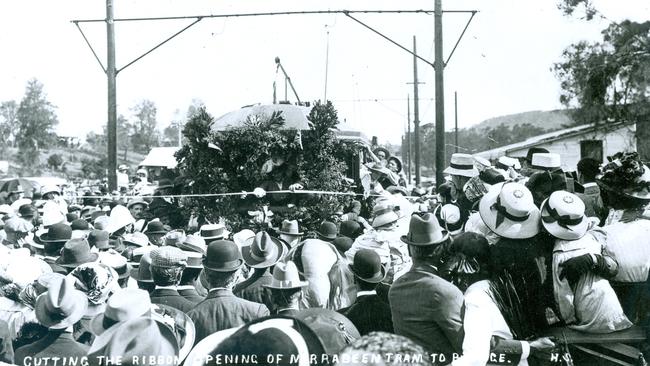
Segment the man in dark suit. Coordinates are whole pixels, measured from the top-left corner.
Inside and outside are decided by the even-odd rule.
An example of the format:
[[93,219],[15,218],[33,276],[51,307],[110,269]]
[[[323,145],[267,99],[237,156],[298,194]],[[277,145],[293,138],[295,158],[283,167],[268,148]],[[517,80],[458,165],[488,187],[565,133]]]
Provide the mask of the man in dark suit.
[[14,364],[21,365],[45,364],[45,360],[37,360],[43,358],[59,357],[69,362],[76,361],[87,354],[88,347],[74,340],[72,332],[73,325],[79,321],[85,314],[88,304],[87,296],[76,289],[70,281],[61,278],[56,280],[50,285],[48,290],[37,299],[34,310],[38,321],[49,329],[45,337],[31,344],[18,348],[15,353]]
[[434,215],[426,214],[422,217],[415,215],[411,217],[408,235],[402,236],[401,240],[409,245],[409,252],[413,259],[413,265],[409,271],[395,281],[389,291],[389,299],[395,333],[409,338],[424,347],[427,352],[439,354],[444,354],[447,360],[451,360],[454,352],[460,354],[463,338],[461,314],[461,309],[463,302],[463,294],[457,287],[439,276],[437,268],[439,257],[437,248],[449,240],[449,234],[441,229]]
[[203,261],[206,278],[210,288],[207,298],[187,313],[194,323],[196,330],[196,343],[209,335],[218,331],[239,326],[258,318],[269,315],[269,310],[265,305],[241,299],[235,296],[232,291],[240,276],[242,266],[244,262],[238,247],[234,242],[225,240],[215,240],[208,245],[206,256]]
[[273,271],[273,276],[271,282],[263,286],[270,291],[270,295],[272,306],[272,313],[280,315],[294,316],[301,311],[299,307],[302,289],[308,285],[308,281],[301,281],[299,275],[298,269],[293,261],[278,262]]
[[167,305],[187,313],[195,307],[194,303],[181,296],[177,290],[181,275],[187,264],[187,255],[177,247],[165,246],[153,250],[151,253],[151,265],[150,269],[155,286],[155,290],[151,292],[150,296],[152,304],[160,304]]
[[385,267],[381,263],[379,255],[375,251],[368,249],[362,249],[355,253],[354,259],[350,269],[354,276],[359,289],[356,300],[350,307],[338,310],[339,312],[347,317],[355,326],[359,331],[362,336],[374,331],[380,331],[393,333],[393,328],[391,310],[389,304],[383,300],[377,295],[376,290],[377,285],[386,277],[387,272]]

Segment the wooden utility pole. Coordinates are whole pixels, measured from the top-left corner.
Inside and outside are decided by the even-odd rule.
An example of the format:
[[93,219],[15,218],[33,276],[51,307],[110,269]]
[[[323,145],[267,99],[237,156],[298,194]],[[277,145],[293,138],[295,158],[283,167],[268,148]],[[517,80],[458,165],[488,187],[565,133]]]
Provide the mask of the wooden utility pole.
[[436,182],[438,188],[445,182],[443,172],[446,163],[445,154],[445,144],[444,97],[444,69],[445,65],[443,57],[442,8],[441,0],[435,0],[434,10],[434,37],[435,47],[434,45],[435,55],[434,65],[435,73],[435,96],[436,118],[435,122],[436,138]]
[[407,176],[408,182],[410,185],[411,181],[411,131],[410,108],[410,95],[407,95],[407,141],[406,139],[407,145],[407,151],[406,155],[407,167]]
[[108,86],[108,126],[107,130],[108,134],[108,179],[109,191],[117,190],[117,177],[116,173],[117,167],[117,122],[116,99],[116,82],[115,49],[114,18],[114,13],[113,0],[106,0],[106,15],[107,37],[107,67],[106,71]]
[[413,36],[413,52],[414,56],[413,60],[414,76],[414,123],[415,155],[415,184],[419,186],[421,182],[421,178],[420,145],[419,107],[418,88],[417,60],[416,41],[416,36]]
[[458,137],[458,121],[457,102],[457,93],[455,90],[454,95],[454,101],[455,121],[455,152],[457,153],[459,152]]

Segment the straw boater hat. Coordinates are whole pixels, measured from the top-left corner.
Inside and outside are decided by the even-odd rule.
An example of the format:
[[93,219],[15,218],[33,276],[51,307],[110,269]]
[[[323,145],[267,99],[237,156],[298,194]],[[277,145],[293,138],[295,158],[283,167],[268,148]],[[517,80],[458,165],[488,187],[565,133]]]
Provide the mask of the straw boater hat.
[[293,261],[289,261],[285,262],[278,262],[273,269],[273,277],[270,284],[263,284],[262,286],[266,288],[279,290],[292,289],[297,289],[308,286],[309,282],[300,280],[298,269]]
[[497,184],[491,187],[489,192],[482,198],[479,204],[479,212],[483,221],[490,230],[500,236],[512,239],[523,239],[530,238],[538,234],[539,230],[540,213],[533,200],[533,196],[526,186],[513,182]]
[[436,218],[433,214],[427,213],[422,216],[414,215],[411,218],[409,226],[409,231],[407,235],[401,237],[401,241],[409,245],[418,246],[425,246],[439,244],[446,241],[449,237],[449,233],[443,230],[440,226]]
[[279,234],[287,235],[292,236],[301,236],[305,233],[299,231],[299,225],[297,220],[283,220],[281,228],[278,231]]
[[451,157],[450,166],[445,169],[443,173],[454,175],[469,177],[473,177],[479,174],[477,170],[474,165],[475,160],[471,155],[467,154],[458,153],[454,153]]
[[267,268],[274,265],[287,254],[287,248],[277,239],[272,237],[267,233],[261,230],[252,240],[252,244],[241,248],[243,258],[247,265],[253,268]]
[[561,168],[561,158],[559,154],[551,153],[534,153],[532,156],[532,162],[531,164],[533,169],[544,170],[553,170]]
[[86,297],[83,293],[75,289],[72,281],[66,278],[58,278],[50,284],[47,291],[39,296],[36,300],[35,307],[35,313],[39,323],[51,329],[65,329],[77,323],[85,314],[88,304]]
[[220,224],[208,224],[201,226],[199,232],[200,236],[204,238],[206,242],[211,240],[222,239],[225,237],[226,229],[224,225]]
[[380,203],[374,206],[372,214],[372,227],[375,228],[383,226],[389,224],[393,223],[399,220],[399,216],[396,211],[394,207],[385,203]]
[[349,265],[349,269],[356,277],[365,282],[372,283],[378,283],[384,280],[387,274],[387,271],[385,267],[381,262],[379,255],[374,250],[366,249],[361,249],[355,253],[353,263]]
[[552,235],[557,238],[565,240],[576,240],[582,238],[586,233],[589,228],[598,219],[585,217],[585,206],[583,201],[577,196],[571,193],[564,191],[556,191],[546,200],[542,203],[541,214],[542,224],[547,231]]

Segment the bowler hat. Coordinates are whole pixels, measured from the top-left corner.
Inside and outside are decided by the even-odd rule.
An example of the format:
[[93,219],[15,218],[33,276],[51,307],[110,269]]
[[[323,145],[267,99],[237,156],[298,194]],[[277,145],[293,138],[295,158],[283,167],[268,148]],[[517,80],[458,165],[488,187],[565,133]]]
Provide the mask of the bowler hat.
[[96,261],[98,257],[98,253],[91,253],[88,241],[84,239],[72,239],[66,242],[62,250],[61,255],[54,263],[66,268],[75,268],[81,264]]
[[104,312],[94,317],[90,323],[90,329],[94,335],[99,335],[111,327],[121,322],[127,321],[144,315],[151,311],[151,301],[148,292],[140,289],[123,289],[113,294],[109,299]]
[[91,247],[95,247],[98,249],[109,249],[109,235],[107,231],[101,230],[94,230],[89,233],[87,239]]
[[410,245],[417,246],[425,246],[437,244],[444,242],[449,238],[449,233],[443,230],[440,226],[435,216],[429,213],[426,213],[421,217],[417,215],[412,215],[409,226],[409,231],[407,235],[400,237],[402,241]]
[[208,244],[206,255],[203,261],[204,268],[219,272],[230,272],[238,270],[243,265],[244,261],[238,247],[234,242],[226,240],[217,240]]
[[361,233],[361,226],[358,222],[350,220],[346,220],[341,223],[339,228],[341,237],[342,236],[349,237],[349,238],[356,239]]
[[278,233],[286,235],[290,235],[299,236],[304,235],[302,234],[304,233],[299,231],[299,225],[297,221],[298,220],[283,220],[282,225]]
[[67,225],[62,223],[51,225],[46,233],[39,237],[39,240],[44,243],[54,243],[63,242],[64,243],[70,239],[72,235],[72,231],[71,227]]
[[334,239],[332,243],[340,253],[344,253],[352,247],[353,241],[351,238],[344,236],[340,236],[335,239]]
[[273,278],[270,284],[263,284],[263,287],[273,289],[277,289],[281,290],[286,289],[295,289],[307,286],[310,282],[300,280],[298,269],[293,261],[288,261],[286,262],[278,262],[273,270]]
[[35,216],[37,212],[36,208],[30,204],[21,205],[18,211],[19,216],[25,218],[31,218]]
[[320,226],[317,232],[316,232],[320,237],[331,240],[335,239],[337,236],[337,228],[335,224],[331,222],[327,221],[323,221]]
[[66,278],[57,278],[51,283],[46,292],[37,297],[34,309],[36,317],[41,324],[51,329],[65,329],[77,323],[84,315],[88,305],[88,301],[85,294],[75,289],[71,281]]
[[144,231],[145,234],[164,234],[168,233],[164,225],[161,221],[156,220],[149,222],[149,223]]
[[353,263],[349,267],[352,273],[357,277],[365,282],[372,283],[379,283],[385,278],[387,273],[386,269],[382,264],[379,256],[375,251],[368,249],[361,249],[355,253]]
[[243,258],[247,265],[253,268],[267,268],[276,264],[279,260],[285,256],[288,250],[278,239],[272,237],[264,231],[260,231],[253,239],[251,245],[245,246],[241,248]]
[[90,226],[86,220],[82,219],[75,219],[77,220],[72,221],[70,225],[70,226],[73,231],[78,230],[89,230],[90,228]]

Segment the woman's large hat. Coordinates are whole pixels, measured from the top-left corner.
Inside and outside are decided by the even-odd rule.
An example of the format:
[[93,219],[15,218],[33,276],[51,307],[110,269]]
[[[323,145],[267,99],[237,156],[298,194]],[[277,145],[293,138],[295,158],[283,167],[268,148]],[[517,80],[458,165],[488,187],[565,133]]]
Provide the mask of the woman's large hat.
[[603,175],[597,181],[598,185],[604,190],[621,196],[628,197],[643,201],[650,201],[650,170],[640,159],[637,153],[618,153],[613,156],[608,158],[611,162],[603,167]]
[[445,169],[443,173],[454,175],[469,177],[473,177],[479,174],[478,170],[474,167],[474,159],[471,155],[467,154],[458,153],[454,153],[451,157],[450,166]]
[[556,191],[546,200],[542,203],[541,214],[542,224],[547,231],[552,235],[557,238],[565,240],[576,240],[582,238],[588,230],[590,225],[593,221],[585,216],[585,204],[579,197],[566,191]]
[[353,274],[364,282],[373,283],[378,283],[385,279],[387,272],[385,267],[381,262],[379,255],[374,250],[366,249],[361,249],[355,253],[353,263],[349,265],[349,269]]
[[398,168],[397,173],[400,173],[402,170],[402,163],[400,159],[394,156],[391,156],[387,158],[387,161],[394,161]]
[[540,214],[539,210],[535,205],[532,194],[524,185],[513,182],[496,184],[492,186],[487,194],[486,193],[479,203],[479,212],[482,219],[488,228],[495,233],[500,236],[512,239],[523,239],[530,238],[538,234],[540,227],[539,223],[540,219]]
[[300,280],[298,269],[293,261],[288,261],[286,262],[278,262],[273,269],[273,278],[270,284],[264,284],[263,287],[273,289],[277,289],[281,290],[288,289],[296,289],[308,286],[309,282]]
[[274,265],[287,254],[287,248],[277,239],[272,237],[264,231],[261,231],[254,237],[250,245],[242,247],[241,250],[243,258],[247,265],[253,268],[267,268]]
[[58,278],[48,287],[48,291],[42,294],[36,299],[35,308],[35,313],[39,323],[51,329],[65,329],[77,323],[85,314],[88,304],[86,297],[83,293],[75,289],[72,281],[67,278]]
[[449,237],[449,233],[443,230],[440,226],[436,218],[433,214],[427,213],[422,216],[414,215],[411,218],[409,226],[409,231],[407,235],[401,237],[401,239],[404,243],[415,246],[425,246],[438,244],[446,241]]

